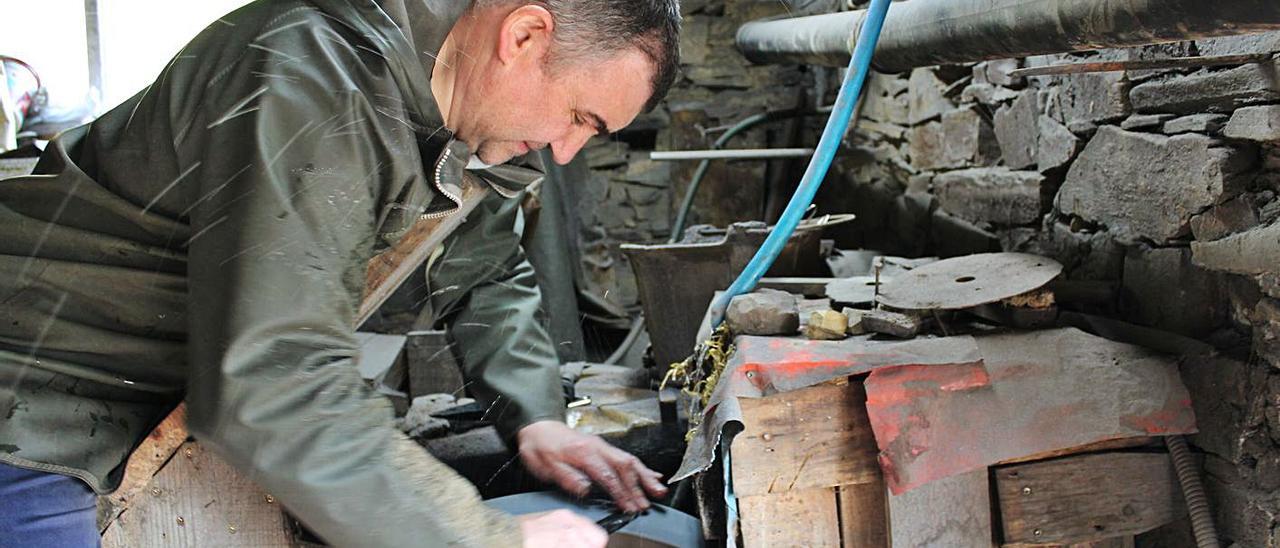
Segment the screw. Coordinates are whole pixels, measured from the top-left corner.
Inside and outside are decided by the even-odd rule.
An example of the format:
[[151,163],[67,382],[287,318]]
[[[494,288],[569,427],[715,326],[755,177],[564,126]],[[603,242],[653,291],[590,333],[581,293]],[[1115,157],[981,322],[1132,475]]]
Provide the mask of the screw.
[[773,435],[768,433],[765,433],[761,436],[763,441],[768,442],[769,442],[773,439]]
[[185,455],[187,458],[191,458],[195,455],[194,454],[193,450],[190,448],[186,448],[185,451]]
[[750,372],[750,371],[746,373],[747,378],[754,378],[755,374],[754,372]]
[[151,493],[155,496],[159,496],[162,494],[162,490],[157,487],[151,489]]
[[1033,491],[1032,488],[1028,487],[1024,487],[1021,492],[1022,492],[1022,495],[1026,496],[1031,495]]
[[228,525],[228,530],[231,534],[235,534],[237,531],[236,527],[233,525]]
[[1037,529],[1033,531],[1033,535],[1037,537],[1041,536],[1043,535],[1043,531],[1041,529]]
[[269,494],[265,494],[265,500],[268,504],[272,504],[275,500],[273,496]]
[[176,519],[177,524],[180,526],[185,526],[185,520],[182,516],[178,516]]

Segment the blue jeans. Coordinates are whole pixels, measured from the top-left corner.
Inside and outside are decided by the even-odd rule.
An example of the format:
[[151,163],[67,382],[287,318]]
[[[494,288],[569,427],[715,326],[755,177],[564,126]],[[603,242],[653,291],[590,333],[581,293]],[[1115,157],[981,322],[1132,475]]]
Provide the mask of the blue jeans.
[[93,491],[79,479],[56,474],[32,471],[0,464],[0,548],[96,548],[101,544],[96,522],[96,497]]

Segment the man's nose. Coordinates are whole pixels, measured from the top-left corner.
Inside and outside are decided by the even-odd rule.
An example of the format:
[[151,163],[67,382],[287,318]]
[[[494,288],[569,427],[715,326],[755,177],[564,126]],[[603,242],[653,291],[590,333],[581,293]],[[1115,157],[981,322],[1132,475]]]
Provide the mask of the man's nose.
[[550,144],[552,151],[553,160],[558,164],[563,165],[567,165],[585,145],[586,143],[595,133],[588,129],[584,128],[573,130],[563,138]]

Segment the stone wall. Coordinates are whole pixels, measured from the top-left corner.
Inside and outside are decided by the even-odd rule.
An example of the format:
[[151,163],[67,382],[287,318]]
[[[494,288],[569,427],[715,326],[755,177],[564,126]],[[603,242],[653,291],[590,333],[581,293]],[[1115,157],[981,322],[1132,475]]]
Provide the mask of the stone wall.
[[819,202],[825,210],[859,212],[862,219],[841,236],[840,243],[915,255],[954,255],[994,249],[1040,253],[1060,259],[1070,279],[1115,281],[1121,289],[1117,304],[1103,313],[1206,341],[1218,348],[1218,358],[1185,363],[1184,376],[1192,391],[1202,431],[1192,442],[1205,453],[1208,485],[1223,537],[1241,547],[1276,546],[1280,501],[1280,205],[1280,61],[1205,69],[1114,72],[1020,78],[1009,75],[1016,68],[1062,63],[1280,51],[1280,33],[1180,43],[1143,48],[994,61],[973,65],[920,68],[903,75],[877,75],[869,90],[858,129],[849,136],[843,166],[827,183]]
[[[683,0],[682,74],[662,105],[616,136],[591,140],[581,155],[591,169],[586,181],[576,189],[583,229],[580,237],[585,277],[595,292],[616,304],[633,307],[639,301],[632,272],[617,246],[626,242],[654,243],[665,242],[698,162],[653,162],[648,159],[649,151],[708,149],[729,125],[753,114],[833,101],[834,97],[817,97],[816,89],[829,90],[835,70],[790,66],[755,66],[746,61],[734,48],[734,35],[739,25],[754,19],[779,15],[829,12],[844,0]],[[804,168],[803,162],[776,162],[768,173],[764,161],[721,162],[713,162],[699,189],[688,224],[711,224],[724,227],[733,222],[762,219],[771,206],[767,180]],[[766,124],[738,134],[727,148],[757,148],[814,145],[825,118],[820,116],[806,120]],[[790,197],[790,189],[776,190],[774,199]]]

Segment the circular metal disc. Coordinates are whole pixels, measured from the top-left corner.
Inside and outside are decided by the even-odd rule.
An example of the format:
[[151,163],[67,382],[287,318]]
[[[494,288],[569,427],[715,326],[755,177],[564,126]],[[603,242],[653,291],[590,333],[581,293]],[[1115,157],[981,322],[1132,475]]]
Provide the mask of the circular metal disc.
[[903,310],[948,310],[969,308],[995,302],[1043,287],[1062,272],[1063,266],[1054,260],[1035,255],[1016,253],[988,253],[948,259],[928,264],[896,276],[881,287],[878,301],[884,305]]

